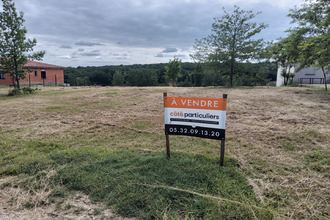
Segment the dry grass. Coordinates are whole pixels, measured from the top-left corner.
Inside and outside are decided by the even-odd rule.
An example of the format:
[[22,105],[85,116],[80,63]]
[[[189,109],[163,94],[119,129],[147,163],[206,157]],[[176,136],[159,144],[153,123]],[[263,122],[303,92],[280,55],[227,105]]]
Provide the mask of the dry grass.
[[63,219],[76,219],[80,220],[87,219],[106,219],[131,220],[128,218],[124,218],[117,215],[105,206],[104,204],[92,202],[87,195],[80,192],[72,192],[71,195],[64,199],[58,199],[51,201],[50,194],[51,190],[46,180],[52,176],[55,171],[50,171],[46,179],[40,184],[44,186],[39,190],[31,189],[23,189],[17,184],[23,181],[27,181],[26,179],[9,177],[0,179],[0,186],[7,185],[1,188],[0,195],[0,219],[5,220],[23,220],[27,219],[32,220],[37,220],[44,219],[42,220]]
[[[148,151],[164,151],[164,135],[162,93],[167,91],[169,96],[187,96],[222,97],[223,92],[228,94],[227,128],[226,153],[234,157],[239,161],[241,171],[246,175],[258,198],[264,203],[274,208],[278,214],[278,218],[311,219],[328,219],[330,207],[329,161],[330,147],[330,93],[304,88],[255,88],[251,89],[197,88],[163,88],[159,87],[137,88],[103,87],[74,87],[70,88],[46,88],[34,95],[18,97],[5,97],[7,89],[0,89],[0,111],[4,117],[0,118],[0,132],[12,148],[16,146],[15,142],[32,140],[37,141],[59,142],[74,148],[97,145],[106,150],[129,149]],[[171,137],[173,152],[189,151],[191,153],[212,155],[218,155],[218,142],[211,140],[182,137]],[[39,192],[31,192],[13,188],[1,193],[1,200],[10,194],[30,200],[34,199],[46,205],[49,192],[45,181],[45,188]],[[13,210],[23,209],[24,199],[12,203]],[[2,212],[8,204],[0,203]],[[324,164],[317,160],[318,155],[322,156]],[[205,142],[213,147],[204,149]]]

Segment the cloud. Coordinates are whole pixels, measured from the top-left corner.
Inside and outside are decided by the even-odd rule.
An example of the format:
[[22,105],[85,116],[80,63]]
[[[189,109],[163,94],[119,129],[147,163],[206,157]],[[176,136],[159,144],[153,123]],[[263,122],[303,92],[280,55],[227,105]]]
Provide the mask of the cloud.
[[72,47],[67,45],[61,45],[60,48],[63,49],[72,49]]
[[71,56],[69,55],[62,55],[64,56],[60,56],[60,58],[69,59],[71,59]]
[[[62,56],[66,56],[68,49],[74,49],[80,57],[78,65],[102,65],[118,64],[116,62],[108,63],[114,56],[108,55],[101,60],[96,60],[95,54],[101,55],[101,52],[86,51],[81,48],[95,47],[101,49],[103,54],[107,54],[111,51],[117,54],[121,54],[125,51],[130,51],[127,63],[149,63],[162,62],[171,55],[176,53],[185,54],[187,58],[189,51],[183,51],[182,48],[190,48],[194,45],[195,39],[200,39],[207,36],[211,33],[213,18],[223,16],[221,8],[225,7],[228,12],[232,11],[235,3],[243,10],[264,11],[256,17],[256,22],[263,22],[270,25],[268,29],[262,31],[258,36],[267,40],[273,40],[286,35],[285,31],[290,25],[290,18],[286,17],[289,11],[294,5],[303,3],[303,0],[235,0],[231,1],[219,0],[202,1],[198,0],[187,0],[183,1],[171,0],[164,1],[144,0],[135,1],[129,0],[112,0],[110,5],[108,0],[94,1],[92,5],[90,0],[58,0],[54,1],[36,0],[16,1],[16,7],[18,11],[24,11],[25,25],[28,31],[28,37],[34,37],[39,41],[36,50],[46,50],[45,62],[70,66],[69,60],[58,59]],[[63,45],[59,47],[54,49],[54,45]],[[50,57],[49,54],[56,54]]]
[[178,54],[180,55],[174,55],[174,57],[181,58],[185,58],[187,56],[183,54]]
[[177,49],[177,48],[167,48],[160,53],[171,53],[179,51]]
[[76,42],[75,45],[80,46],[102,46],[105,44],[91,42],[85,41],[78,41],[80,42]]
[[93,50],[93,51],[82,53],[79,54],[83,56],[88,56],[92,57],[95,56],[96,57],[101,55],[100,50]]

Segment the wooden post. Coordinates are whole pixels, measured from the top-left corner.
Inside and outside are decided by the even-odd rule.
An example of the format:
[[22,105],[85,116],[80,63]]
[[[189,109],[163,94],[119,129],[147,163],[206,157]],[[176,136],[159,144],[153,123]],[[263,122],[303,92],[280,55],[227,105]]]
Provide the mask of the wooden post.
[[29,73],[29,87],[31,87],[31,77]]
[[57,86],[57,75],[55,75],[55,86]]
[[[166,138],[166,145],[167,157],[170,158],[170,150],[169,135],[167,134],[165,134]],[[163,93],[164,101],[164,108],[165,106],[165,101],[167,97],[167,93]]]
[[45,86],[45,79],[43,77],[43,86]]
[[[224,165],[224,161],[225,147],[225,139],[224,137],[221,141],[220,157],[220,166],[223,166]],[[227,99],[227,94],[223,94],[223,99]]]

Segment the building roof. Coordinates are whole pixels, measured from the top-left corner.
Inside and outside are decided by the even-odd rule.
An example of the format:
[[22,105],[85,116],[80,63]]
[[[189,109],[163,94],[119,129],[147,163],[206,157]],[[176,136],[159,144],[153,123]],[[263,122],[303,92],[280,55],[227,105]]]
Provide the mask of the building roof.
[[64,67],[55,65],[48,64],[35,61],[28,61],[24,66],[25,68],[29,68],[33,69],[37,68],[40,69],[38,68],[45,69],[64,69]]

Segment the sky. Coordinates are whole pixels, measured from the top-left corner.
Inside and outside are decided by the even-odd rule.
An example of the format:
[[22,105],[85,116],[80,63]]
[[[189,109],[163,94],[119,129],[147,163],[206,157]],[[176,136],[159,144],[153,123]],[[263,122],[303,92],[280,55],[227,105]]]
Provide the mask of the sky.
[[66,67],[116,65],[162,63],[166,63],[176,57],[185,62],[191,62],[190,54],[194,53],[193,47],[195,40],[208,36],[211,32],[212,25],[214,18],[223,16],[222,8],[224,7],[228,12],[232,11],[235,4],[244,10],[262,11],[253,21],[267,23],[269,27],[256,36],[268,40],[275,40],[286,35],[285,31],[291,26],[291,19],[287,17],[289,9],[302,4],[305,0],[55,0],[14,0],[17,11],[23,11],[25,20],[24,24],[28,31],[27,38],[36,38],[38,43],[33,51],[45,50],[46,54],[42,62]]

